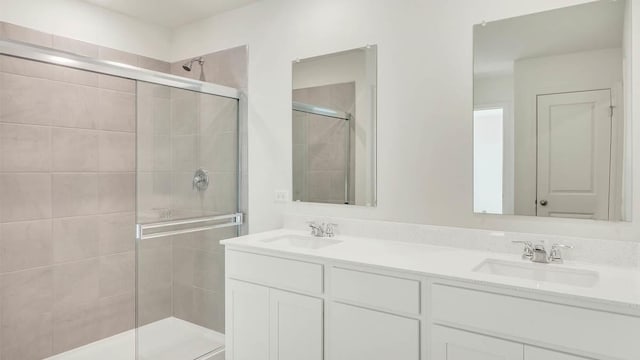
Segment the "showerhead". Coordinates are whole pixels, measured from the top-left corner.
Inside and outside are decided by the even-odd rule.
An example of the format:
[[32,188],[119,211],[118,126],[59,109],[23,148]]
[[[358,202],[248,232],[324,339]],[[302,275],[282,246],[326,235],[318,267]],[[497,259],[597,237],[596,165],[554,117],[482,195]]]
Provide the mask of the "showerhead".
[[192,68],[194,62],[198,62],[201,67],[204,63],[204,59],[201,57],[197,58],[192,59],[183,65],[182,67],[185,71],[190,72],[191,72]]

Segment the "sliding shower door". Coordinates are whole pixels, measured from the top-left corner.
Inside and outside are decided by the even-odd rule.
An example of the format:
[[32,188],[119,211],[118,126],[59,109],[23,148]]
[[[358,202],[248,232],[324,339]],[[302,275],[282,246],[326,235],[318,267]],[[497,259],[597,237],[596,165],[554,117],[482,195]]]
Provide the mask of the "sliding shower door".
[[224,252],[218,241],[237,235],[238,225],[243,219],[238,213],[238,100],[142,82],[137,83],[137,217],[138,229],[137,252],[137,349],[138,359],[171,360],[224,359]]

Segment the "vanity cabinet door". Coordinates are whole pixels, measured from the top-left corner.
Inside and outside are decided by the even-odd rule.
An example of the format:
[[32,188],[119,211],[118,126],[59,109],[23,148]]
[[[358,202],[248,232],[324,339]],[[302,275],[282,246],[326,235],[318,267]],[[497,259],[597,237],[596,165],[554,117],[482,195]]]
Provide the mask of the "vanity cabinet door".
[[525,360],[589,360],[586,358],[580,357],[552,351],[528,346],[525,346]]
[[322,360],[323,356],[323,300],[316,298],[270,289],[270,332],[271,338],[270,343],[271,360]]
[[226,348],[228,360],[269,360],[269,288],[242,282],[226,279],[226,327],[227,341]]
[[[490,337],[439,326],[432,327],[431,360],[523,360],[523,345]],[[552,360],[546,358],[543,360]]]
[[420,360],[420,321],[404,317],[338,303],[331,303],[327,325],[329,340],[328,344],[329,358],[333,360],[358,360],[362,359],[371,360]]

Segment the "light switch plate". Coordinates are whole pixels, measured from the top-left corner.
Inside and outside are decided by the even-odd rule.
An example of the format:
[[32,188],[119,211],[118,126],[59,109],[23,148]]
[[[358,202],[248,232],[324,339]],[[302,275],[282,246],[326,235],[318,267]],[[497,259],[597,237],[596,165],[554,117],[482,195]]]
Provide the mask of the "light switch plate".
[[279,190],[275,192],[275,201],[278,202],[286,202],[289,200],[289,196],[288,191],[284,190]]

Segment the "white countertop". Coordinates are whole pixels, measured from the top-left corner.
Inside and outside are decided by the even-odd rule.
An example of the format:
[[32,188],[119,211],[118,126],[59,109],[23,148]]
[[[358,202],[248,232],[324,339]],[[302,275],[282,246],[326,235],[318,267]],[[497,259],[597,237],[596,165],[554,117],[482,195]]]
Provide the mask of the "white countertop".
[[635,310],[640,309],[640,270],[570,262],[561,265],[555,264],[535,264],[541,266],[550,266],[594,271],[599,274],[599,281],[592,287],[582,287],[474,272],[473,269],[487,259],[503,260],[530,263],[515,255],[418,244],[405,242],[343,236],[332,238],[342,242],[318,249],[296,247],[276,242],[265,242],[264,240],[287,235],[308,236],[307,232],[282,229],[220,241],[229,248],[251,250],[251,249],[356,263],[444,278],[478,282],[504,287],[572,298],[602,302],[608,305],[631,307]]

